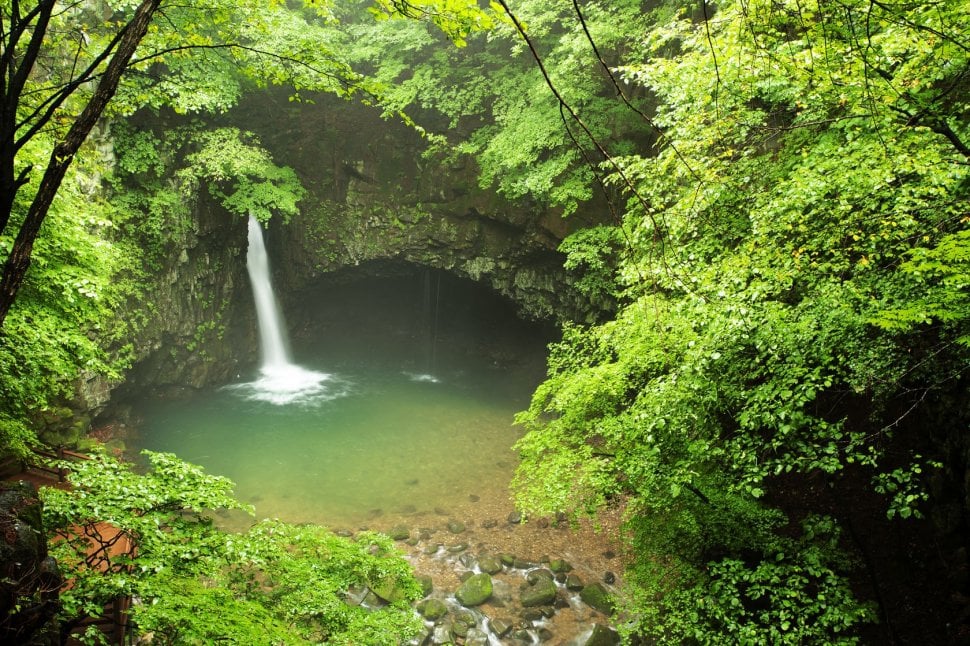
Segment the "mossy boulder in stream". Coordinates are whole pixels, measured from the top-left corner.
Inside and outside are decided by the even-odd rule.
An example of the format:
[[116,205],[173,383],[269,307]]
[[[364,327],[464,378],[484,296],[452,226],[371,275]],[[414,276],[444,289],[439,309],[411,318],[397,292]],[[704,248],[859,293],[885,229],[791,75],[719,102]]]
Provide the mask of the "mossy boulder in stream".
[[468,578],[459,588],[455,594],[456,599],[463,605],[467,607],[476,606],[482,604],[490,598],[493,590],[491,576],[486,573],[479,573]]
[[618,646],[621,642],[620,638],[616,631],[606,626],[600,624],[596,624],[589,638],[584,642],[583,646]]
[[532,607],[552,604],[555,600],[557,595],[557,587],[555,581],[550,578],[543,576],[536,576],[526,585],[520,591],[520,602],[523,607]]
[[401,585],[397,579],[389,578],[379,583],[371,585],[371,590],[377,597],[386,602],[391,603],[395,603],[404,600],[407,595],[406,587]]
[[416,609],[423,618],[429,621],[436,621],[446,615],[448,611],[447,605],[439,599],[433,598],[429,598],[423,600],[417,604]]
[[580,597],[587,605],[608,616],[612,615],[614,611],[614,606],[612,598],[610,594],[602,584],[598,582],[587,586],[580,592]]
[[479,568],[484,572],[490,574],[497,574],[503,571],[503,565],[501,560],[497,557],[487,555],[479,558],[478,563]]

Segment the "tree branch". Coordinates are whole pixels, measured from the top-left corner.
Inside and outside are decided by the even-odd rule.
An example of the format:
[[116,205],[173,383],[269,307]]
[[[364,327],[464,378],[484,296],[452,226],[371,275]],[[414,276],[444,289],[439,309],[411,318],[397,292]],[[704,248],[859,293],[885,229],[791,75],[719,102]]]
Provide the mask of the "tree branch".
[[[595,136],[591,130],[561,94],[553,82],[534,44],[515,14],[509,8],[506,0],[498,0],[520,35],[526,43],[547,85],[560,106],[583,131],[590,142],[613,169],[636,200],[643,208],[645,216],[650,219],[656,231],[663,231],[654,217],[646,200],[640,193],[617,160],[611,155]],[[664,241],[662,235],[654,238],[659,244],[659,258],[664,258]]]

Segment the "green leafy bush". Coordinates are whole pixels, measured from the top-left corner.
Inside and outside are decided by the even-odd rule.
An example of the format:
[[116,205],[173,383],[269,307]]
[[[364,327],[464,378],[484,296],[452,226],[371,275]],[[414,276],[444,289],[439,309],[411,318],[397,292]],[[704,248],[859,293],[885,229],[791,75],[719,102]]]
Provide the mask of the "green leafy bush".
[[[339,537],[315,525],[296,526],[273,520],[262,521],[241,535],[217,529],[211,515],[217,510],[250,510],[231,497],[232,483],[168,454],[145,452],[151,467],[143,474],[135,473],[131,465],[102,455],[63,465],[69,468],[71,489],[42,489],[45,528],[60,538],[51,543],[51,552],[72,584],[62,592],[63,619],[67,628],[87,616],[100,616],[106,603],[120,594],[136,598],[131,617],[139,631],[152,633],[154,641],[166,644],[200,643],[225,640],[236,643],[271,643],[398,644],[415,635],[421,624],[409,605],[421,592],[410,567],[384,535],[362,532],[353,540]],[[399,600],[382,608],[367,608],[355,600],[369,588],[390,585],[399,589]],[[92,553],[92,545],[109,548]],[[125,549],[125,538],[134,549]]]

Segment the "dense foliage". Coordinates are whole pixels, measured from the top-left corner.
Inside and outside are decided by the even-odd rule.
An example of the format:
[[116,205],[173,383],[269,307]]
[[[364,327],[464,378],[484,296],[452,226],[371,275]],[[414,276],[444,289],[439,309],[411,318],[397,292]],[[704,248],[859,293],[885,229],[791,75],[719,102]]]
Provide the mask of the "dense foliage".
[[[361,531],[354,539],[341,538],[315,525],[296,526],[269,519],[256,524],[244,535],[221,531],[214,526],[212,515],[217,510],[246,509],[231,496],[232,483],[164,453],[147,453],[152,467],[144,474],[133,473],[131,465],[103,456],[69,464],[71,489],[43,488],[44,526],[57,536],[50,548],[71,584],[61,593],[65,633],[86,616],[100,616],[105,605],[118,596],[134,596],[131,617],[139,631],[152,634],[155,642],[166,644],[204,643],[225,640],[235,643],[268,643],[399,644],[416,634],[421,625],[409,604],[421,591],[408,565],[385,536]],[[394,602],[376,607],[360,603],[369,588],[395,589]],[[97,640],[98,632],[89,630],[89,639]]]
[[[788,489],[835,488],[848,479],[886,497],[885,514],[897,518],[918,517],[928,496],[924,477],[939,468],[937,438],[963,430],[966,345],[968,72],[966,3],[918,4],[730,2],[717,4],[618,2],[551,3],[529,0],[492,6],[503,15],[487,36],[469,36],[464,50],[450,50],[416,23],[390,33],[363,22],[351,25],[355,59],[388,85],[387,99],[424,109],[441,131],[436,155],[474,157],[483,184],[598,224],[581,228],[562,244],[567,266],[582,275],[578,285],[598,301],[609,295],[621,303],[615,318],[593,326],[568,326],[549,358],[549,376],[519,420],[530,431],[517,446],[524,461],[515,483],[520,505],[534,513],[591,512],[621,500],[626,506],[636,559],[626,596],[630,629],[672,642],[737,640],[770,643],[855,641],[859,624],[875,619],[871,607],[853,596],[846,577],[853,569],[838,522],[823,515],[781,513]],[[927,423],[935,429],[914,440],[914,431]]]
[[841,471],[861,465],[869,469],[873,489],[888,494],[887,514],[914,516],[927,495],[919,480],[928,458],[885,453],[909,419],[959,393],[967,360],[964,288],[968,183],[966,4],[918,5],[728,2],[699,15],[695,9],[665,6],[615,71],[629,87],[646,89],[658,103],[649,125],[664,133],[657,154],[618,155],[606,169],[609,183],[628,195],[622,237],[629,242],[614,283],[625,304],[614,320],[594,327],[569,329],[550,359],[550,375],[520,419],[531,431],[518,445],[525,462],[518,475],[519,501],[536,512],[594,509],[620,497],[627,501],[638,557],[632,579],[641,595],[629,609],[642,630],[674,643],[687,637],[714,644],[725,637],[768,643],[853,641],[851,626],[870,617],[847,590],[832,520],[812,521],[793,540],[790,522],[770,503],[781,477],[820,476],[836,482]]

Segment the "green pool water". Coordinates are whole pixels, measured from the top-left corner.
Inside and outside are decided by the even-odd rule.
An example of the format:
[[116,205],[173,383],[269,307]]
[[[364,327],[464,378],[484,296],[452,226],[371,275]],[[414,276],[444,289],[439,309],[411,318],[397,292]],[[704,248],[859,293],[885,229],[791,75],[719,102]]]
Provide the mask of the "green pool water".
[[[236,497],[255,506],[257,518],[276,517],[293,522],[313,522],[336,528],[386,525],[403,518],[457,513],[480,500],[504,497],[517,460],[511,448],[523,431],[512,423],[514,414],[528,405],[529,397],[544,373],[545,337],[519,323],[494,321],[495,310],[485,303],[440,312],[434,340],[420,326],[420,312],[410,317],[409,310],[390,307],[403,288],[391,286],[387,298],[379,298],[381,316],[367,317],[374,295],[350,302],[328,297],[332,307],[344,308],[344,322],[314,327],[294,344],[294,357],[301,367],[325,375],[318,392],[306,399],[281,405],[253,398],[252,378],[202,393],[186,401],[140,401],[135,409],[142,422],[130,448],[172,452],[236,483]],[[227,524],[249,522],[233,516]]]

